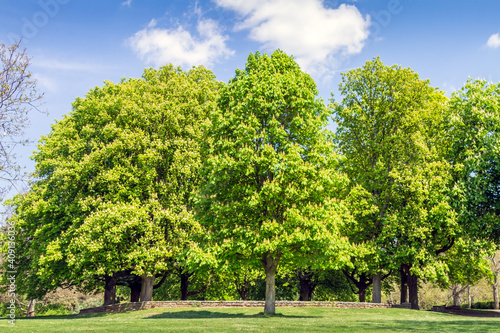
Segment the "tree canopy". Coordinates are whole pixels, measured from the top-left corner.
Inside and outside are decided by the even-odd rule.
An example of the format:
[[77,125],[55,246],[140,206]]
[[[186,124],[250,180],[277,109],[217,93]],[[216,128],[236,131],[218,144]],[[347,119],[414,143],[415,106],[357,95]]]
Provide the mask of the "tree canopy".
[[328,258],[342,258],[346,246],[339,233],[343,212],[342,204],[336,198],[345,181],[337,169],[337,155],[325,129],[330,112],[317,97],[316,85],[310,76],[304,73],[293,59],[281,51],[276,51],[271,55],[256,53],[249,56],[244,70],[237,70],[235,76],[221,92],[217,111],[211,115],[212,125],[207,133],[210,141],[209,152],[204,171],[205,180],[199,197],[198,216],[203,226],[208,229],[221,262],[237,265],[246,261],[262,263],[266,276],[266,301],[265,312],[274,313],[275,287],[275,273],[280,262],[311,265],[322,256]]
[[[180,258],[188,245],[190,234],[200,231],[192,215],[192,202],[190,196],[199,182],[201,126],[208,120],[208,114],[214,107],[220,84],[211,72],[201,67],[185,72],[172,66],[165,66],[158,70],[146,69],[142,79],[128,79],[116,84],[109,82],[90,91],[85,98],[78,98],[74,103],[72,112],[54,125],[50,134],[42,138],[34,155],[37,180],[28,194],[17,196],[12,202],[16,207],[16,223],[20,231],[17,237],[22,245],[18,251],[25,279],[20,279],[23,288],[35,297],[58,286],[75,285],[88,290],[96,289],[96,280],[115,278],[113,274],[128,270],[142,278],[143,289],[153,284],[156,275],[166,270],[176,260]],[[141,300],[150,300],[152,289],[142,292]]]
[[462,89],[454,93],[450,101],[451,116],[448,123],[451,148],[449,152],[449,159],[454,167],[454,174],[457,184],[455,209],[460,213],[460,221],[471,234],[498,244],[500,240],[500,83],[492,84],[482,80],[475,80],[469,79]]
[[[359,254],[355,255],[357,270],[379,276],[381,269],[398,271],[401,265],[412,278],[415,274],[424,275],[422,271],[428,267],[429,275],[444,274],[441,263],[436,261],[436,255],[452,246],[456,229],[455,215],[450,205],[449,192],[452,183],[448,164],[444,156],[445,133],[443,120],[447,110],[445,106],[446,99],[441,91],[431,87],[428,80],[421,80],[413,70],[395,65],[386,67],[378,57],[361,67],[343,74],[339,90],[343,96],[342,102],[333,104],[337,126],[335,140],[344,158],[342,168],[350,179],[348,200],[350,209],[355,218],[353,225],[347,225],[345,231],[353,243],[357,245]],[[410,298],[414,306],[419,302]]]
[[[71,112],[53,125],[51,132],[41,138],[33,157],[36,167],[30,190],[11,199],[15,229],[17,286],[29,299],[40,298],[59,287],[74,287],[89,292],[105,289],[104,305],[114,303],[117,284],[131,288],[131,301],[152,301],[153,290],[166,282],[181,285],[180,293],[168,285],[154,294],[163,297],[180,294],[183,300],[196,294],[206,297],[254,299],[265,293],[265,313],[275,313],[276,285],[282,286],[278,297],[311,300],[318,289],[320,299],[329,299],[330,292],[352,298],[353,293],[339,291],[349,283],[362,302],[371,284],[373,302],[381,302],[381,281],[390,276],[400,279],[401,303],[409,300],[418,309],[418,279],[437,282],[441,287],[470,283],[489,273],[487,257],[497,248],[500,240],[500,150],[500,85],[472,79],[449,99],[410,68],[384,65],[378,57],[361,67],[342,74],[341,99],[326,106],[320,98],[314,82],[291,57],[279,50],[271,54],[250,53],[244,69],[237,71],[227,85],[217,81],[213,73],[201,66],[185,71],[172,65],[146,69],[140,79],[123,79],[118,83],[106,82],[75,101]],[[0,113],[18,106],[22,115],[12,117],[10,126],[24,125],[25,104],[40,100],[26,67],[30,61],[14,47],[1,49],[4,63],[19,63],[8,68],[0,92]],[[336,134],[326,130],[332,118],[336,124]],[[207,289],[212,279],[218,286]],[[21,133],[6,129],[9,136]],[[498,294],[498,278],[493,283]]]

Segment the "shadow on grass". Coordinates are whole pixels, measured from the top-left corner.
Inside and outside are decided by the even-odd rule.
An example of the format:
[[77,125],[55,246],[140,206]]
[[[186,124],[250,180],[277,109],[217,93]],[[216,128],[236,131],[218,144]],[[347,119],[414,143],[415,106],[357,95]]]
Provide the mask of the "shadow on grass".
[[146,319],[205,319],[228,318],[321,318],[321,316],[312,316],[290,315],[286,315],[278,313],[274,314],[266,314],[262,312],[256,314],[234,313],[229,313],[213,311],[203,310],[188,310],[184,311],[166,312],[160,314],[156,314],[145,318]]
[[411,325],[410,329],[414,331],[426,331],[430,332],[435,331],[464,332],[464,331],[475,332],[500,332],[500,321],[490,318],[480,318],[486,320],[466,320],[462,321],[450,320],[444,320],[439,322],[427,321],[413,322],[415,321],[394,321],[395,324],[400,325]]
[[402,332],[448,332],[452,333],[459,332],[500,332],[500,322],[496,321],[456,321],[452,320],[448,321],[428,321],[422,320],[418,321],[408,320],[394,320],[390,321],[384,322],[377,321],[369,322],[365,321],[359,322],[353,322],[346,325],[342,324],[340,325],[336,323],[331,326],[327,325],[319,325],[315,327],[324,329],[329,328],[335,328],[335,330],[349,332],[349,331],[360,332],[374,332],[381,331],[385,332],[389,331]]

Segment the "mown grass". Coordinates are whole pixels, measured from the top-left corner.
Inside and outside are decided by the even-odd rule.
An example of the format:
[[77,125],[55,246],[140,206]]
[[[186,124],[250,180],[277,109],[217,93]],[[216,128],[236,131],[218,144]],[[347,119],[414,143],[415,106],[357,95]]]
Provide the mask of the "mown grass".
[[277,314],[273,316],[263,315],[262,309],[250,308],[159,308],[153,309],[112,314],[105,313],[16,319],[16,323],[13,327],[5,320],[0,320],[0,332],[8,331],[19,332],[153,332],[328,332],[500,332],[500,318],[486,318],[468,317],[439,313],[401,309],[343,309],[321,308],[277,308]]

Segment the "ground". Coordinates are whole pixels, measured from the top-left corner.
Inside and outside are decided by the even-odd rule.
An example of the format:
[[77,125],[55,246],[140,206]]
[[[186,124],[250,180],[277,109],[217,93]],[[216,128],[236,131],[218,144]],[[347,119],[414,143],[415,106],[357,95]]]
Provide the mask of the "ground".
[[105,313],[65,316],[38,317],[30,319],[17,319],[14,328],[5,319],[0,321],[0,331],[6,331],[5,327],[14,332],[170,332],[346,332],[458,332],[500,332],[500,318],[460,316],[444,313],[403,309],[346,309],[324,308],[277,308],[277,315],[273,316],[263,315],[262,309],[250,308],[162,308],[111,314]]

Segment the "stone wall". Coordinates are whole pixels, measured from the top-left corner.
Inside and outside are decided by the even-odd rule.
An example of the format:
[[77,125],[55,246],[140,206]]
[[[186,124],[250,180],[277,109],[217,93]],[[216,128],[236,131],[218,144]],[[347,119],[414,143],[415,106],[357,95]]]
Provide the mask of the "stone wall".
[[[125,303],[85,309],[81,309],[80,313],[117,312],[157,308],[162,308],[197,307],[212,308],[217,307],[221,308],[238,307],[264,307],[264,301],[153,301],[149,302],[143,302]],[[309,302],[293,301],[276,301],[276,307],[321,307],[344,308],[356,308],[360,309],[371,308],[391,308],[395,307],[402,308],[410,308],[410,303],[396,304],[398,305],[379,303],[353,302],[327,302],[313,301]]]

